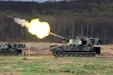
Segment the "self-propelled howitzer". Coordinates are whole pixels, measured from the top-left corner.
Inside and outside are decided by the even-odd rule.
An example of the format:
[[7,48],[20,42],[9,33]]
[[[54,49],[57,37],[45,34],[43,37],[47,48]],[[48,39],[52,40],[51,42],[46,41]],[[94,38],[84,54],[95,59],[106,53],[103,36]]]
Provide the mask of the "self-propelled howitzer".
[[61,36],[54,33],[49,33],[52,35],[60,38],[66,41],[68,43],[66,45],[58,46],[56,45],[50,46],[50,49],[53,56],[58,57],[69,56],[84,57],[91,57],[97,55],[95,54],[100,54],[100,47],[95,47],[94,45],[100,44],[99,43],[99,38],[84,37],[77,37],[74,39],[67,39]]

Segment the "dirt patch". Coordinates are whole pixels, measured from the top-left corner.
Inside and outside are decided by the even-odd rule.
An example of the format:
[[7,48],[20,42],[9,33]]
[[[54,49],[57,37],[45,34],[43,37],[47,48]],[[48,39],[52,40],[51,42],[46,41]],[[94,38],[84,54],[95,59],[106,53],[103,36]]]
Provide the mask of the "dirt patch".
[[50,46],[55,45],[60,45],[58,46],[64,45],[66,44],[59,43],[55,43],[41,42],[29,42],[25,43],[27,45],[27,49],[23,50],[23,55],[25,51],[26,54],[35,55],[51,55],[50,48]]
[[104,56],[113,56],[113,45],[98,45],[98,47],[101,47],[101,54],[99,55]]
[[20,73],[18,72],[4,72],[0,73],[0,75],[20,75]]
[[[44,54],[49,55],[51,54],[50,50],[50,46],[55,45],[59,45],[59,46],[63,45],[67,45],[63,43],[56,43],[42,42],[18,42],[18,43],[26,44],[27,48],[25,49],[23,49],[23,54],[26,53],[24,54],[37,55],[46,55]],[[113,45],[95,45],[101,48],[101,52],[100,56],[113,56]],[[0,42],[0,44],[3,44],[8,42]],[[17,43],[17,42],[16,42],[16,43]]]

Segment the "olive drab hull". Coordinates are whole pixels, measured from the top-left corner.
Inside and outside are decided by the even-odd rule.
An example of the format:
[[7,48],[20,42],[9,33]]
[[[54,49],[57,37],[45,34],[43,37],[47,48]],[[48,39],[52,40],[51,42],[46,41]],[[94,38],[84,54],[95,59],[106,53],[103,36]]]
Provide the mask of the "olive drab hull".
[[75,57],[93,57],[97,55],[95,54],[100,54],[100,47],[84,46],[71,46],[73,47],[69,46],[51,46],[51,48],[50,49],[53,56],[58,57],[70,56]]

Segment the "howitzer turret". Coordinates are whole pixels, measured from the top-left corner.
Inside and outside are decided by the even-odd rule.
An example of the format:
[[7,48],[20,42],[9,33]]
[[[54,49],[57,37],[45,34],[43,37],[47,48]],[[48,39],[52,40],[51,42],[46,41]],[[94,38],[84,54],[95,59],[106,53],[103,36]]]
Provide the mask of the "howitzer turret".
[[54,36],[58,37],[64,40],[69,44],[61,46],[58,46],[54,45],[56,46],[51,46],[50,49],[52,53],[55,57],[66,56],[71,56],[84,57],[85,56],[86,57],[95,56],[96,54],[100,54],[100,47],[96,47],[93,45],[97,45],[99,42],[99,38],[94,38],[88,37],[90,38],[86,37],[77,37],[74,39],[67,39],[61,36],[51,32],[50,34]]

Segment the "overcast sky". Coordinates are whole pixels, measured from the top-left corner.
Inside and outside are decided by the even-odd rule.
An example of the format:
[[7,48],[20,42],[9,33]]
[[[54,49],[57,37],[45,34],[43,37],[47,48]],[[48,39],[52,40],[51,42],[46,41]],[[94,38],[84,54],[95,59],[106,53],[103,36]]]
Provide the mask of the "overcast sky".
[[[15,1],[28,1],[31,2],[29,1],[40,2],[49,1],[51,0],[12,0]],[[55,0],[58,1],[63,1],[61,0]]]

